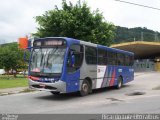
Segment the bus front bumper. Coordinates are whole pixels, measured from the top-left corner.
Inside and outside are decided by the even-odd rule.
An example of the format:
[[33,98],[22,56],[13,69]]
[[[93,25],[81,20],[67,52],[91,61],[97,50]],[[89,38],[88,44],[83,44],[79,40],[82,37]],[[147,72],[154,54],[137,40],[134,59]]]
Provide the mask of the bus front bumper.
[[55,92],[66,93],[66,83],[60,80],[54,83],[47,83],[34,81],[30,79],[29,80],[29,88],[35,90],[46,91]]

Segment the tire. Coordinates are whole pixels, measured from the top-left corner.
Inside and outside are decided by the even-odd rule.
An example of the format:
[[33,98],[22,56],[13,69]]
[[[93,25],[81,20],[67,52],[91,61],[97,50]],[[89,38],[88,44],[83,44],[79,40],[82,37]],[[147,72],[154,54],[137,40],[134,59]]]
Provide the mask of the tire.
[[54,95],[59,95],[61,93],[59,92],[54,92],[52,91],[50,92]]
[[89,82],[86,80],[85,79],[82,83],[80,93],[81,96],[85,96],[88,95],[91,90],[89,89],[91,89],[90,86]]
[[118,77],[118,83],[116,87],[116,89],[120,89],[123,85],[123,82],[122,77]]

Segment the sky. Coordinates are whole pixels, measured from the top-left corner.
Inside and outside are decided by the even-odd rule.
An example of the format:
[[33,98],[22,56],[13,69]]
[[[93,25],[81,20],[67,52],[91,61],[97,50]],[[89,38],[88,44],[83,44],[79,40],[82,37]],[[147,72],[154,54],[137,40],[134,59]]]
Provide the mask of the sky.
[[[54,9],[54,6],[57,5],[60,9],[61,5],[61,0],[0,0],[0,44],[8,42],[12,42],[17,41],[19,37],[25,37],[25,36],[30,34],[31,33],[35,33],[38,26],[34,18],[35,16],[42,15],[46,11]],[[132,28],[135,27],[145,27],[152,30],[160,32],[160,10],[156,10],[137,6],[132,5],[120,2],[113,0],[85,0],[92,11],[97,9],[98,8],[100,12],[102,12],[105,19],[107,21],[119,26]],[[160,9],[160,0],[123,0],[126,1],[141,4],[148,6],[155,7]],[[73,3],[75,3],[78,1],[76,0],[69,0]]]

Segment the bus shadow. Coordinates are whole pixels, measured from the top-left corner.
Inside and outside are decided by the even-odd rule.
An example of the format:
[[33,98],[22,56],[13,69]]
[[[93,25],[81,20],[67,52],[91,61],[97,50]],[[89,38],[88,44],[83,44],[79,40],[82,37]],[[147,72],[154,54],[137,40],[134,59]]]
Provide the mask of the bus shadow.
[[63,93],[58,95],[54,95],[52,94],[44,96],[39,96],[35,98],[39,99],[49,100],[62,101],[69,100],[77,98],[81,97],[80,96],[78,92],[74,92],[76,93]]
[[81,97],[79,93],[80,92],[69,93],[65,93],[57,95],[54,95],[50,93],[49,95],[35,97],[38,99],[48,100],[53,101],[53,100],[56,101],[64,101],[74,99],[82,99],[87,98],[92,96],[96,96],[98,94],[108,93],[113,91],[117,91],[118,92],[119,90],[123,90],[131,86],[129,85],[122,85],[124,86],[120,89],[116,89],[115,87],[110,87],[97,89],[93,90],[92,94],[86,95],[88,96]]
[[116,89],[114,86],[110,87],[101,88],[93,90],[92,94],[95,95],[95,94],[99,94],[113,91],[117,91],[118,92],[120,90],[124,90],[129,87],[131,86],[129,85],[123,85],[121,89]]

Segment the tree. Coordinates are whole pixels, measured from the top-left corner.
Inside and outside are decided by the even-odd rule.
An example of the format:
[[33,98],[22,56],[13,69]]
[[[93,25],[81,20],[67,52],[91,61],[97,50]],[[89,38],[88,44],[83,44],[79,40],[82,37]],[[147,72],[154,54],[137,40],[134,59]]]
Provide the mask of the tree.
[[[17,68],[19,68],[23,63],[23,51],[19,49],[18,48],[18,44],[14,43],[10,43],[12,44],[9,44],[0,48],[0,68],[1,66],[4,70],[5,68],[5,71],[9,72],[9,70],[17,70]],[[15,76],[16,78],[16,73],[14,74]]]
[[109,45],[111,44],[113,39],[114,39],[114,31],[115,27],[113,24],[109,23],[106,22],[102,14],[102,12],[101,14],[97,8],[97,10],[92,12],[85,2],[81,3],[79,0],[74,6],[71,2],[68,4],[67,4],[66,0],[63,0],[62,3],[62,9],[59,9],[56,5],[55,8],[52,10],[47,11],[41,16],[37,16],[35,17],[36,21],[39,25],[37,33],[33,34],[37,37],[49,37],[53,36],[60,37],[70,37],[87,41],[91,42],[105,45]]
[[130,42],[137,41],[141,41],[142,39],[142,34],[143,36],[143,40],[146,41],[159,41],[160,35],[160,33],[156,31],[151,30],[144,27],[144,28],[141,27],[129,28],[117,26],[116,28],[118,28],[115,31],[116,34],[115,39],[115,43]]

